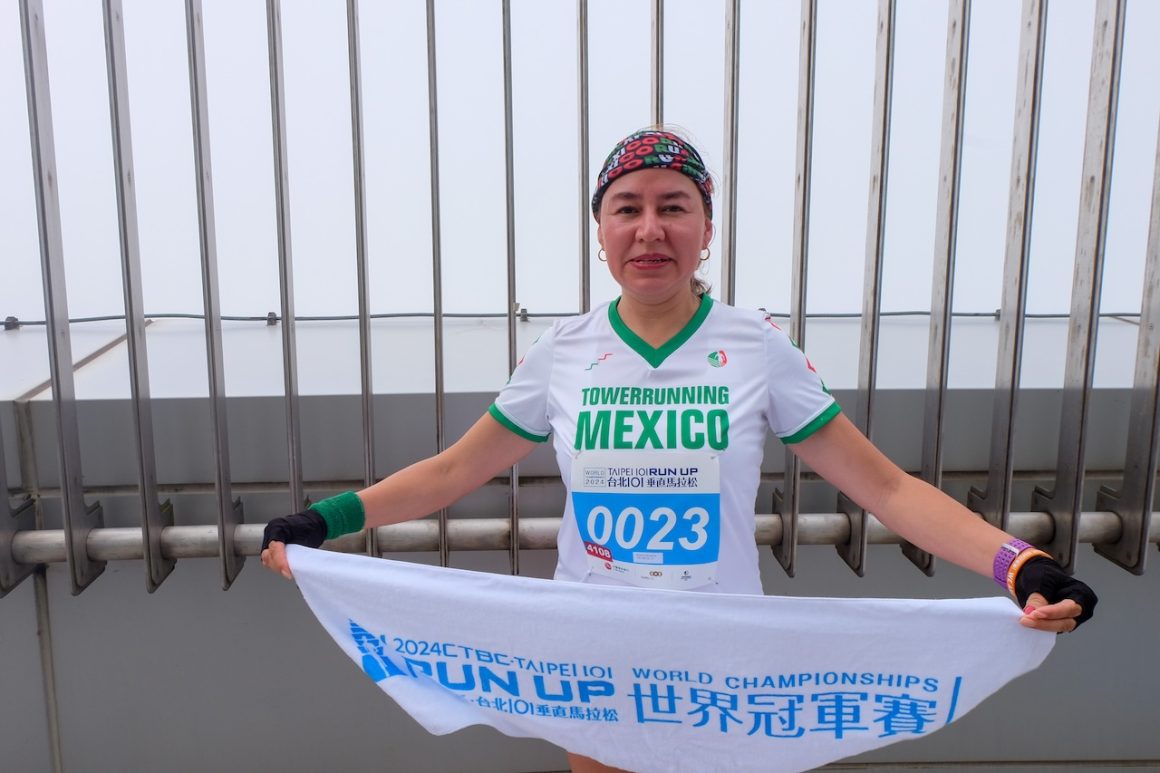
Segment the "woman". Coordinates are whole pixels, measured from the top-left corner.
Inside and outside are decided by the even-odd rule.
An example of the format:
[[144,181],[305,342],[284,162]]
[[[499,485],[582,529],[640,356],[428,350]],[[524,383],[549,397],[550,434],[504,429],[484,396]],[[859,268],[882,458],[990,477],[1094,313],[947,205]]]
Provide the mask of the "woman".
[[[990,525],[935,488],[903,472],[872,445],[841,412],[808,361],[765,314],[740,310],[712,301],[696,274],[712,239],[712,180],[695,148],[672,132],[648,128],[623,139],[605,161],[593,198],[600,254],[621,289],[620,298],[587,314],[558,322],[533,345],[487,413],[454,445],[355,494],[351,492],[318,503],[306,512],[270,521],[263,544],[262,564],[290,578],[284,543],[316,545],[341,534],[417,518],[443,508],[508,468],[551,437],[569,497],[558,541],[557,579],[722,592],[762,593],[754,537],[754,506],[765,434],[772,429],[809,466],[907,540],[940,557],[987,576],[1010,589],[1024,609],[1021,625],[1044,631],[1067,633],[1091,616],[1097,598],[1085,584],[1069,578],[1052,558]],[[569,755],[574,771],[612,770],[585,757]]]

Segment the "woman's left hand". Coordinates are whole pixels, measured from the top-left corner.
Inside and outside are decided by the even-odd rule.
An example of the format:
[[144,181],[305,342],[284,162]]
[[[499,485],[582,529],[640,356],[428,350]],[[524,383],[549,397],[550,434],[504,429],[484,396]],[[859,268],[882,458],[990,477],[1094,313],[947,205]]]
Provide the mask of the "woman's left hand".
[[1020,569],[1015,579],[1015,589],[1017,598],[1025,613],[1019,623],[1030,628],[1057,633],[1068,633],[1092,617],[1098,598],[1091,588],[1081,581],[1068,575],[1056,561],[1043,555],[1028,560]]
[[1020,624],[1032,629],[1055,633],[1065,633],[1075,630],[1078,626],[1077,619],[1083,611],[1081,606],[1075,601],[1071,599],[1065,599],[1054,604],[1049,604],[1046,598],[1040,593],[1034,593],[1028,598]]

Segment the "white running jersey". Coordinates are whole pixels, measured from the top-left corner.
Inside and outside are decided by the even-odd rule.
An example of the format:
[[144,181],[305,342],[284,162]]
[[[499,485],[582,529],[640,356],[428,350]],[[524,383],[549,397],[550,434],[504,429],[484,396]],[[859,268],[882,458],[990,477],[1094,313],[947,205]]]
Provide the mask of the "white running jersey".
[[578,317],[558,321],[533,344],[489,410],[494,419],[521,436],[541,443],[551,438],[568,497],[558,542],[557,579],[734,593],[762,594],[755,540],[754,508],[766,433],[771,430],[785,443],[800,443],[841,411],[806,358],[766,314],[716,303],[706,294],[695,316],[669,343],[655,349],[626,327],[612,302]]

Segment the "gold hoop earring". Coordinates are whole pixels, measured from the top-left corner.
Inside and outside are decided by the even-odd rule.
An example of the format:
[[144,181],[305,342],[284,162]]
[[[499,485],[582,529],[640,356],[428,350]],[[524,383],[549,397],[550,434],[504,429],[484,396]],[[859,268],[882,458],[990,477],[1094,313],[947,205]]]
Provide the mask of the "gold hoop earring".
[[606,251],[602,248],[598,250],[597,259],[602,262],[607,262],[607,258]]
[[707,246],[704,250],[704,255],[700,259],[701,262],[705,262],[711,257],[711,251]]

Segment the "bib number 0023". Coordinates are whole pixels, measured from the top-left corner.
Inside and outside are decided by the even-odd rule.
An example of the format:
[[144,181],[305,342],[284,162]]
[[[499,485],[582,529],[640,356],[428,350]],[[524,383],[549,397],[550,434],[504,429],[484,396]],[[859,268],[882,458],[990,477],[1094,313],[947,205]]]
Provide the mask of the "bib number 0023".
[[605,505],[597,505],[590,510],[587,517],[587,530],[592,542],[600,546],[606,546],[614,540],[618,548],[631,551],[641,549],[651,552],[667,552],[679,547],[688,551],[698,551],[709,542],[708,527],[712,517],[704,507],[694,506],[683,511],[680,515],[671,507],[663,506],[653,508],[646,516],[639,507],[631,506],[625,507],[616,515]]
[[707,564],[717,561],[720,539],[720,507],[718,494],[687,493],[666,495],[612,492],[573,492],[573,503],[578,527],[588,556],[608,561],[652,567]]

